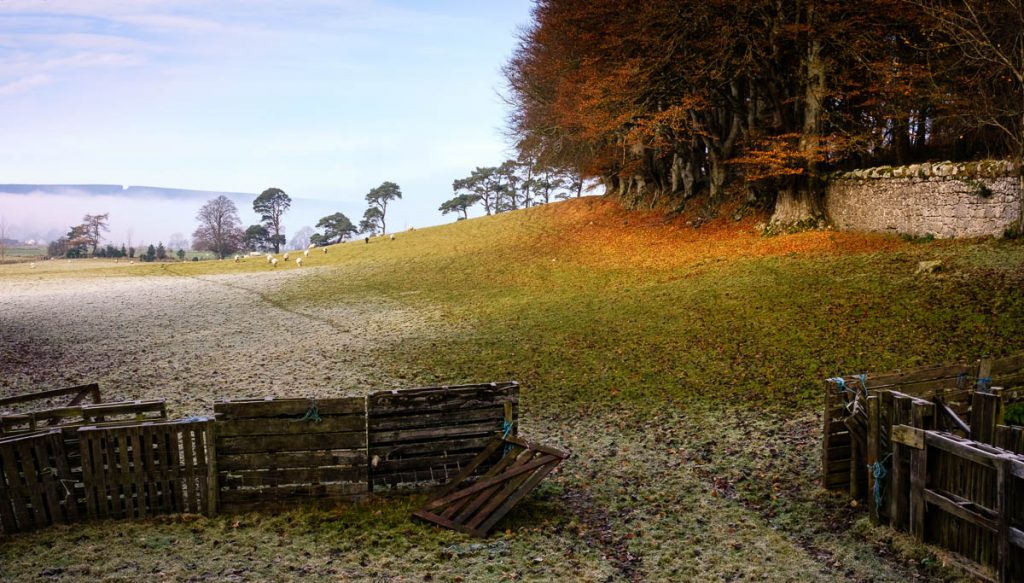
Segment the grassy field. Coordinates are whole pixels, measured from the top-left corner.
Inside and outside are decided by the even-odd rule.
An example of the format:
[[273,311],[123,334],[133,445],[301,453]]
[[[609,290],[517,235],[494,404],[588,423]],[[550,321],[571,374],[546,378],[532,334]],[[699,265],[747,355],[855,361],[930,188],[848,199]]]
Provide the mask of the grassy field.
[[[479,541],[407,520],[416,499],[375,500],[364,505],[266,515],[164,518],[145,521],[56,527],[3,541],[0,551],[0,578],[7,580],[305,580],[426,581],[574,580],[589,581],[861,581],[956,580],[943,555],[886,529],[872,529],[849,501],[818,488],[823,377],[1003,355],[1024,350],[1024,244],[999,240],[917,243],[893,237],[820,231],[766,238],[755,234],[752,221],[713,223],[696,230],[656,213],[626,212],[609,200],[589,198],[377,239],[313,250],[300,276],[266,294],[268,303],[309,313],[339,305],[383,298],[405,309],[439,314],[446,334],[414,335],[369,357],[387,376],[409,386],[512,379],[522,382],[521,434],[571,450],[574,455],[487,540]],[[59,261],[0,269],[0,288],[6,279],[125,276],[190,277],[272,270],[264,260],[157,265],[70,264]],[[915,275],[919,260],[942,260],[937,274]],[[298,269],[289,261],[276,269]]]

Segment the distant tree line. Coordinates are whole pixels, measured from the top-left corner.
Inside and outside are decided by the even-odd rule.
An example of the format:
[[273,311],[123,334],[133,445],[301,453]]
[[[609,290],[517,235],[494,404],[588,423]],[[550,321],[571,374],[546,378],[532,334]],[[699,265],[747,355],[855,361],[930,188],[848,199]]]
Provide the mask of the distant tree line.
[[[607,189],[634,204],[666,204],[679,209],[688,199],[700,199],[712,207],[722,200],[728,186],[774,211],[776,220],[787,222],[815,216],[820,210],[823,174],[836,170],[928,160],[1007,156],[1021,163],[1024,152],[1024,8],[1022,0],[860,0],[853,2],[798,0],[536,0],[532,24],[522,32],[520,44],[504,70],[510,89],[510,130],[520,156],[543,168],[566,168],[583,177],[601,180]],[[460,212],[466,201],[453,202],[451,208]]]
[[523,161],[509,160],[496,167],[478,167],[467,177],[455,180],[452,186],[455,196],[441,204],[438,210],[444,215],[455,213],[459,220],[468,218],[468,210],[479,204],[487,215],[525,208],[582,195],[583,182],[578,173],[572,170],[540,166],[533,160],[527,159]]
[[[199,225],[193,234],[192,245],[194,249],[213,252],[220,258],[242,251],[251,251],[279,253],[287,240],[281,217],[291,208],[291,197],[280,188],[267,188],[253,201],[253,209],[261,218],[260,223],[243,228],[236,204],[223,195],[210,200],[201,207],[196,216]],[[307,227],[299,231],[296,236],[300,245],[292,248],[301,248],[309,244],[322,245],[338,243],[356,234],[372,235],[386,232],[386,221],[389,204],[402,198],[401,188],[395,183],[386,181],[379,186],[370,190],[365,197],[368,207],[357,227],[344,213],[338,212],[321,218],[316,227],[318,233]]]

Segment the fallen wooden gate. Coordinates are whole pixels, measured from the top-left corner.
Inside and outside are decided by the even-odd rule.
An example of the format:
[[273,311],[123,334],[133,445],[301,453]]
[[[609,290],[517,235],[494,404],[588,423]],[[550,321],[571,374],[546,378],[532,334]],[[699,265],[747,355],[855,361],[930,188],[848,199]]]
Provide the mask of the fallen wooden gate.
[[[422,508],[412,513],[416,517],[455,530],[481,537],[485,536],[515,505],[540,483],[543,478],[569,456],[567,452],[529,442],[514,436],[495,437],[486,448],[448,485]],[[502,447],[506,448],[502,459],[486,473],[473,482],[467,482],[478,466],[486,461]]]

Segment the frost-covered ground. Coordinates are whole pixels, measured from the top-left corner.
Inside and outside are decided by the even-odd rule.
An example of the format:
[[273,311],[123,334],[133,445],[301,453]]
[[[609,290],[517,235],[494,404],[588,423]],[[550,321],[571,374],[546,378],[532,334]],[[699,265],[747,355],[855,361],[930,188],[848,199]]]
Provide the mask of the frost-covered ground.
[[287,271],[189,277],[77,277],[73,271],[60,277],[8,277],[0,280],[0,392],[2,396],[94,382],[100,383],[104,401],[166,397],[171,416],[210,414],[215,399],[260,396],[327,396],[399,386],[392,379],[384,378],[372,358],[409,334],[422,334],[429,326],[421,311],[415,314],[388,303],[334,304],[326,308],[295,308],[272,301],[271,293],[287,281],[312,272]]

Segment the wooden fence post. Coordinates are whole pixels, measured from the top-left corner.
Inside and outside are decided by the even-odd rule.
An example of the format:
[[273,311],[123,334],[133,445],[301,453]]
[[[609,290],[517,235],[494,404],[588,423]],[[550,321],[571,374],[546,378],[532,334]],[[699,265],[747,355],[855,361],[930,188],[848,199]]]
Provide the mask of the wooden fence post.
[[206,424],[205,441],[206,439],[207,475],[207,515],[212,516],[216,515],[219,509],[219,485],[216,446],[217,420],[211,419]]
[[998,521],[997,542],[997,560],[996,569],[1000,583],[1010,583],[1011,569],[1011,552],[1009,527],[1010,519],[1009,499],[1007,495],[1008,485],[1008,477],[1012,475],[1010,471],[1011,456],[1002,456],[996,462],[996,501]]
[[976,390],[979,392],[987,392],[991,386],[992,363],[991,359],[985,359],[979,360],[976,378]]
[[891,447],[891,477],[889,490],[890,520],[890,525],[897,530],[906,530],[906,511],[907,501],[903,494],[907,478],[901,462],[906,446],[892,440]]
[[821,463],[822,471],[822,488],[829,489],[829,481],[830,469],[829,458],[832,446],[832,438],[831,429],[833,401],[831,383],[824,381],[825,390],[823,424],[823,436],[822,459]]
[[[925,519],[925,490],[927,482],[927,444],[919,449],[910,449],[910,485],[909,508],[909,531],[919,541],[924,541]],[[934,417],[934,404],[916,400],[911,404],[911,421],[913,426],[919,430],[926,430],[930,424],[930,417]]]
[[970,439],[991,445],[994,443],[995,425],[1002,419],[997,419],[997,416],[1001,417],[1001,395],[992,393],[975,392],[972,397],[971,416],[970,426],[971,430]]

